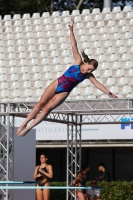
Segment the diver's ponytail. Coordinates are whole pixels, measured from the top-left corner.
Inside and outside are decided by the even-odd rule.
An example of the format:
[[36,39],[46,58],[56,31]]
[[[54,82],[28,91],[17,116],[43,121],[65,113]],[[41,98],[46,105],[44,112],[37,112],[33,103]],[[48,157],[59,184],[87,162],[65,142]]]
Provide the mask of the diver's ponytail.
[[89,59],[89,58],[85,53],[83,49],[81,52],[83,58],[83,62],[86,63],[90,64],[94,66],[94,70],[97,69],[98,65],[98,62],[94,59]]
[[83,57],[84,60],[82,61],[86,63],[88,62],[89,64],[90,59],[89,58],[85,53],[83,49],[81,52],[81,53]]

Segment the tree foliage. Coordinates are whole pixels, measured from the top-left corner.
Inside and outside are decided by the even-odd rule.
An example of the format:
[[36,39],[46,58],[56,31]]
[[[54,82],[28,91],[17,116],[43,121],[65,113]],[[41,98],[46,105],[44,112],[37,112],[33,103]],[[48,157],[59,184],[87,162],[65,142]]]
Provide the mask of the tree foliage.
[[[69,10],[71,13],[73,9],[74,10],[78,9],[81,11],[84,9],[90,9],[91,12],[94,8],[100,8],[101,12],[103,8],[103,1],[99,0],[0,0],[0,13],[3,17],[6,14],[19,14],[23,15],[25,13],[30,13],[31,15],[34,13],[38,12],[41,14],[44,12],[48,12],[52,13],[54,11],[58,11],[61,13],[65,10]],[[112,3],[112,7],[116,6],[120,6],[123,9],[124,6],[131,5],[133,10],[133,1],[131,0],[113,0]]]

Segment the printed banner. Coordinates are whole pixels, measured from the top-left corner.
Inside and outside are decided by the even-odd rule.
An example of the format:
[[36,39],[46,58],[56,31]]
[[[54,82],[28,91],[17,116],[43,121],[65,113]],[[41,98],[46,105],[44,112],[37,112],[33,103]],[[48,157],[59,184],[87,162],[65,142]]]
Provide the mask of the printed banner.
[[[121,121],[126,122],[130,122],[127,124],[102,124],[94,125],[96,124],[90,125],[83,125],[82,128],[82,140],[98,140],[115,139],[119,140],[124,139],[133,139],[133,124],[129,123],[132,121],[133,121],[133,118],[129,118],[128,115],[126,118],[122,118]],[[67,125],[63,124],[45,121],[44,121],[35,127],[36,131],[36,140],[67,140]],[[18,127],[19,127],[24,120],[23,118],[17,118],[16,116],[15,121],[15,126]]]

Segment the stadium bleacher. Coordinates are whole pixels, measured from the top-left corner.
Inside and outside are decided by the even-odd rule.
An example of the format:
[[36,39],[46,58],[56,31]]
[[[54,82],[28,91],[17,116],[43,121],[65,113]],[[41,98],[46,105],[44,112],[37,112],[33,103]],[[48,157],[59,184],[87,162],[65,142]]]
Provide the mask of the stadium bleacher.
[[[104,8],[102,12],[97,8],[90,13],[89,9],[84,9],[80,15],[79,10],[73,10],[71,16],[69,11],[63,11],[61,16],[58,11],[53,12],[51,16],[48,12],[43,13],[41,17],[39,13],[34,13],[31,18],[29,14],[25,14],[21,17],[18,13],[11,19],[11,15],[5,15],[3,19],[0,19],[0,97],[0,101],[38,101],[44,90],[54,79],[59,77],[69,66],[73,64],[73,58],[70,44],[68,23],[74,20],[75,24],[74,32],[77,40],[79,49],[84,49],[86,53],[91,58],[97,59],[99,63],[99,67],[94,73],[97,79],[107,87],[119,97],[132,97],[133,84],[133,38],[133,12],[129,6],[125,6],[123,10],[121,11],[120,7],[114,7],[111,13],[110,8]],[[68,99],[80,99],[103,98],[108,98],[108,96],[99,91],[91,84],[89,80],[86,80],[79,84],[71,93]]]

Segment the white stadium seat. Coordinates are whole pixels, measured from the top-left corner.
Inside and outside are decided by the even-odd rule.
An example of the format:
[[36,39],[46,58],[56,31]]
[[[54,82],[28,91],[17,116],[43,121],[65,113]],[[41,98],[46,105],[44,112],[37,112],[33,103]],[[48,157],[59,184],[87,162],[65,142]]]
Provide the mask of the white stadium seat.
[[47,18],[51,15],[50,14],[49,12],[43,12],[41,18]]
[[115,26],[115,21],[113,20],[109,20],[107,23],[107,27],[110,27]]
[[90,95],[86,98],[89,99],[96,99],[96,96],[94,95]]
[[124,86],[124,85],[128,84],[128,80],[127,77],[121,77],[120,79],[119,77],[118,84],[120,86]]
[[6,74],[7,73],[7,69],[4,67],[0,67],[0,74]]
[[24,97],[32,97],[33,91],[32,93],[32,89],[28,88],[29,89],[25,89],[23,93]]
[[115,52],[115,48],[113,47],[108,47],[105,53],[108,54],[114,54]]
[[52,79],[52,73],[50,71],[49,73],[45,73],[43,76],[44,80],[48,80]]
[[125,19],[120,19],[118,22],[117,26],[125,26],[127,24]]
[[[101,28],[99,27],[104,27],[105,25],[104,21],[98,21],[98,20],[97,18],[98,23],[97,21],[96,27],[99,28],[97,27]],[[99,18],[99,20],[100,20],[100,19]]]
[[27,66],[24,66],[20,67],[19,71],[20,69],[19,73],[21,74],[22,72],[22,74],[27,73],[29,73],[29,68]]
[[100,55],[97,57],[98,61],[98,62],[102,62],[106,61],[106,55]]
[[35,19],[40,18],[40,13],[33,13],[32,18]]
[[105,34],[105,33],[101,35],[99,35],[99,39],[101,40],[105,40],[105,41],[109,40],[110,37],[109,34]]
[[5,60],[0,60],[0,67],[6,66],[5,65]]
[[13,24],[13,26],[21,26],[22,22],[21,24],[21,20],[15,20]]
[[22,93],[21,95],[21,90],[16,88],[17,89],[14,88],[13,92],[12,90],[12,97],[14,98],[21,97]]
[[123,63],[123,67],[126,69],[128,69],[132,68],[133,64],[133,61],[129,61],[131,60],[127,61]]
[[115,77],[121,77],[125,75],[125,73],[124,69],[117,69],[115,73]]
[[81,94],[85,96],[92,95],[94,93],[94,89],[93,91],[94,87],[92,87],[88,86],[90,87],[85,87],[81,93]]
[[9,87],[9,83],[7,82],[1,82],[0,85],[0,89],[2,90],[10,88]]
[[87,29],[92,28],[94,27],[94,22],[88,21],[86,24],[85,28],[89,28]]
[[9,20],[10,22],[11,18],[11,15],[5,15],[3,19],[3,21],[8,21]]
[[74,97],[75,100],[83,100],[84,98],[84,97],[80,95],[76,95],[78,96]]
[[71,95],[72,96],[76,96],[80,94],[81,92],[80,88],[78,87],[76,87],[72,90]]
[[94,91],[94,95],[99,96],[100,96],[104,94],[101,90],[97,89]]
[[43,18],[41,21],[42,25],[46,25],[51,23],[51,19],[49,18]]
[[133,44],[133,39],[128,39],[126,42],[126,46],[132,46]]
[[39,18],[40,19],[35,18],[37,19],[33,19],[31,20],[33,25],[40,25],[41,23],[41,19]]
[[114,13],[116,13],[121,12],[121,8],[119,7],[114,7],[112,11]]
[[108,7],[104,7],[106,8],[103,8],[102,12],[103,14],[108,13],[110,13],[110,8]]
[[118,55],[116,54],[111,54],[110,56],[109,54],[108,61],[113,62],[118,60]]
[[[98,32],[98,34],[104,34],[104,33],[107,33],[107,28],[106,27],[101,27],[97,29]],[[95,33],[96,31],[94,32]],[[96,30],[94,29],[94,30]]]
[[131,6],[124,6],[123,11],[124,12],[130,12],[131,10]]
[[116,40],[114,42],[114,46],[119,47],[119,46],[123,46],[124,44],[123,40],[121,39]]
[[8,27],[12,26],[12,25],[11,21],[6,21],[3,23],[3,27]]
[[31,81],[25,80],[27,81],[22,82],[22,87],[21,85],[22,89],[26,89],[31,88]]
[[52,67],[52,72],[63,72],[62,65],[56,65]]
[[22,79],[21,77],[22,81],[30,80],[30,74],[26,73],[25,73],[23,74],[22,75]]
[[19,77],[17,73],[12,74],[10,75],[10,79],[8,80],[13,81],[19,81]]
[[117,26],[111,26],[113,27],[108,27],[108,32],[111,33],[118,33],[119,31]]
[[124,86],[123,87],[121,93],[122,95],[126,95],[132,92],[131,87],[132,86],[126,85]]
[[30,73],[33,73],[40,72],[40,66],[36,65],[34,66],[29,66],[28,69]]
[[124,18],[122,17],[124,17],[122,12],[119,12],[114,15],[115,20],[119,20]]
[[7,69],[9,74],[17,74],[18,72],[18,67],[14,66],[9,67]]
[[110,97],[106,94],[104,94],[100,96],[100,99],[108,99]]
[[65,16],[69,16],[70,14],[71,13],[67,10],[65,11],[63,11],[61,16],[64,17]]
[[130,60],[130,54],[126,53],[124,53],[123,55],[122,53],[121,60],[124,61]]
[[94,8],[92,11],[92,16],[94,14],[95,15],[100,13],[100,9],[98,8]]
[[24,14],[23,13],[22,19],[26,20],[24,19],[30,19],[30,14],[28,13]]
[[36,50],[36,46],[33,44],[31,45],[25,45],[26,51],[27,52],[32,52]]
[[110,86],[115,85],[115,78],[109,78],[111,77],[107,78],[105,85],[106,86]]
[[16,66],[16,63],[19,65],[19,63],[18,61],[17,63],[15,59],[10,59],[12,60],[7,60],[6,63],[8,67]]
[[41,97],[44,92],[44,89],[38,88],[35,92],[34,97]]
[[121,69],[121,62],[117,61],[114,61],[116,62],[110,63],[112,69],[117,70],[117,69]]
[[113,93],[115,94],[119,93],[119,89],[118,86],[111,86],[109,90]]
[[88,9],[83,9],[81,15],[89,15],[90,14],[90,10]]
[[127,48],[125,46],[121,46],[119,47],[118,48],[117,54],[118,52],[118,54],[122,54],[127,52]]
[[129,77],[133,77],[133,69],[132,68],[128,70],[127,76]]
[[91,21],[92,17],[91,19],[91,15],[86,15],[82,16],[82,21],[85,22]]
[[36,80],[34,83],[33,87],[36,88],[44,88],[45,84],[44,86],[43,81],[39,80]]
[[133,94],[129,94],[125,97],[129,98],[133,98]]
[[106,70],[104,70],[103,73],[102,77],[105,78],[112,77],[112,70],[108,69]]
[[4,34],[7,34],[12,33],[13,30],[12,27],[6,27],[4,31]]
[[120,33],[112,33],[110,36],[111,40],[118,40],[122,38],[120,37],[122,37]]
[[61,35],[61,37],[65,35],[63,34],[65,34],[63,30],[59,30],[55,32],[54,31],[54,35],[57,37],[60,37]]
[[103,17],[105,21],[107,21],[113,19],[113,17],[112,13],[105,13],[104,17]]
[[133,12],[127,12],[126,15],[126,19],[130,19],[133,18]]
[[[94,14],[93,21],[97,21],[95,22],[99,21],[98,22],[100,21],[100,23],[102,19],[102,15],[100,14],[96,14],[95,16]],[[101,23],[101,26],[103,26],[103,23]],[[97,24],[96,26],[98,26]],[[100,27],[100,24],[99,25]]]
[[52,13],[51,17],[56,18],[54,17],[59,17],[60,13],[59,15],[59,11],[56,11],[52,12]]
[[132,26],[133,24],[133,18],[130,19],[128,24],[130,25],[128,26]]
[[105,48],[112,47],[112,43],[113,44],[111,40],[109,40],[105,41],[107,40],[103,41],[103,45]]
[[100,69],[101,70],[105,70],[110,68],[110,66],[109,62],[103,62],[99,63],[98,69],[99,67]]
[[21,15],[20,14],[16,14],[14,15],[12,20],[15,21],[16,20],[20,20],[21,19]]
[[8,98],[9,96],[9,90],[8,89],[5,89],[1,90],[0,94],[0,98]]
[[35,73],[32,78],[34,81],[39,80],[41,80],[41,76],[42,78],[41,73]]
[[71,14],[71,15],[76,16],[76,15],[80,15],[80,14],[79,10],[73,10]]
[[99,77],[101,77],[100,72],[99,70],[95,70],[93,73],[96,78]]
[[[96,48],[94,52],[95,55],[99,55],[103,54],[103,48]],[[91,53],[92,52],[88,53],[91,54]],[[87,52],[86,53],[87,55]]]

